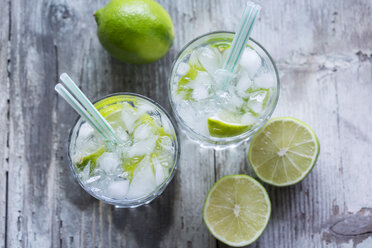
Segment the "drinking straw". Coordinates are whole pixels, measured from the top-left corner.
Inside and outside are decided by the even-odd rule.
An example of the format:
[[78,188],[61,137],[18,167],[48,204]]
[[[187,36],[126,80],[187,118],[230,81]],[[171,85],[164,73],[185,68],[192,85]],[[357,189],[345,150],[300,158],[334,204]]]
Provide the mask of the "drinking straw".
[[89,100],[83,93],[66,73],[62,73],[60,77],[61,81],[66,85],[67,89],[60,83],[55,86],[55,89],[64,99],[68,103],[99,133],[103,136],[106,140],[114,142],[119,143],[120,141],[115,134],[113,129],[111,126],[104,118]]
[[[233,40],[230,51],[224,63],[223,68],[228,71],[232,73],[235,71],[236,67],[239,63],[242,54],[245,48],[247,43],[255,21],[261,9],[260,5],[254,3],[249,1],[246,4]],[[222,87],[225,88],[228,81],[227,79]]]

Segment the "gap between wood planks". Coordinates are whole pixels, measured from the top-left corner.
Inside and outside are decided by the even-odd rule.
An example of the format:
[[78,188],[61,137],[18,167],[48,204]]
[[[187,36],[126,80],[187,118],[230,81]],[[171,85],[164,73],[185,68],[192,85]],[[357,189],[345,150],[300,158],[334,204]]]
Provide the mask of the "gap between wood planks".
[[9,195],[9,174],[8,170],[9,166],[9,154],[10,132],[9,128],[10,116],[10,103],[9,92],[11,72],[10,65],[11,67],[10,50],[10,44],[12,37],[12,28],[11,30],[12,24],[11,1],[12,0],[8,0],[8,33],[7,60],[7,77],[6,81],[7,99],[6,130],[7,128],[6,137],[6,149],[7,149],[5,157],[6,168],[5,175],[5,210],[4,233],[4,247],[8,247],[8,209],[9,201],[8,203]]

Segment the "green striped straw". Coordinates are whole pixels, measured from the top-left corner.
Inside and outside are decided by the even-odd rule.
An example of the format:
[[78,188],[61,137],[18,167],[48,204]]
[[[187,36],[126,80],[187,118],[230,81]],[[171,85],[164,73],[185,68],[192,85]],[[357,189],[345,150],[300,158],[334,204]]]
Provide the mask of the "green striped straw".
[[109,123],[105,119],[83,93],[66,73],[62,73],[60,77],[61,81],[66,85],[66,87],[60,83],[55,86],[55,89],[64,99],[68,103],[99,133],[108,141],[120,143],[120,141],[115,134],[113,129]]
[[[260,5],[254,3],[249,1],[247,2],[240,20],[237,31],[235,34],[230,51],[224,63],[223,68],[228,71],[232,73],[236,70],[235,69],[239,63],[242,54],[245,48],[247,43],[255,21],[261,9]],[[223,87],[224,89],[228,81],[227,79]]]

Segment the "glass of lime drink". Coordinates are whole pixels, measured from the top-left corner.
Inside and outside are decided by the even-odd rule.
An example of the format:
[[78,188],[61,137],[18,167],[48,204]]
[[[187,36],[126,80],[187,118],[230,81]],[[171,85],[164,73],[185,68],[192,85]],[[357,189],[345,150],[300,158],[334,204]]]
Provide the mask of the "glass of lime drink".
[[94,197],[106,203],[121,207],[134,208],[150,202],[162,193],[173,177],[178,163],[180,150],[178,137],[176,128],[167,112],[158,104],[149,98],[134,93],[117,93],[105,97],[97,101],[94,105],[113,128],[121,143],[117,144],[106,143],[102,136],[97,133],[84,119],[78,118],[70,133],[68,145],[68,155],[71,168],[75,177],[84,190]]
[[[191,41],[181,50],[173,64],[168,81],[169,99],[177,121],[188,136],[202,145],[207,147],[224,148],[237,145],[244,141],[249,140],[256,131],[265,124],[275,109],[279,95],[279,76],[275,65],[270,55],[259,43],[252,39],[249,40],[247,45],[244,49],[241,60],[234,73],[230,73],[222,69],[235,33],[220,31],[205,34]],[[230,79],[226,83],[226,77]]]

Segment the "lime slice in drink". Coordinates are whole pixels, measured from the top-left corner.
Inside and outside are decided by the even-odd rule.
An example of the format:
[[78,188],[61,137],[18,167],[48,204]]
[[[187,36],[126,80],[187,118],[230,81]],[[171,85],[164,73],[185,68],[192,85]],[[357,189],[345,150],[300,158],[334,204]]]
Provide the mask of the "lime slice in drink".
[[137,168],[139,163],[142,161],[145,156],[136,156],[129,158],[125,158],[122,163],[122,167],[123,171],[127,172],[128,173],[128,177],[131,181],[133,179],[135,172],[136,168]]
[[84,157],[80,158],[76,164],[76,165],[79,170],[83,170],[88,163],[90,162],[90,173],[96,167],[96,163],[99,156],[100,156],[105,152],[105,148],[103,147],[101,148],[100,148],[96,151]]
[[319,151],[319,142],[313,130],[306,124],[294,118],[284,117],[286,118],[273,118],[254,136],[251,142],[248,155],[249,161],[256,174],[262,181],[275,186],[285,186],[292,185],[299,182],[306,177],[313,167],[317,159]]
[[203,219],[205,223],[212,235],[222,242],[228,245],[238,247],[248,245],[256,241],[266,228],[270,217],[271,209],[271,205],[269,197],[264,187],[253,178],[246,175],[230,175],[222,178],[215,183],[208,193],[204,204],[203,215]]
[[243,133],[247,131],[251,128],[251,125],[245,125],[236,123],[232,123],[220,120],[219,118],[215,117],[209,117],[208,120],[208,126],[209,132],[211,136],[220,138],[231,137],[236,136]]

